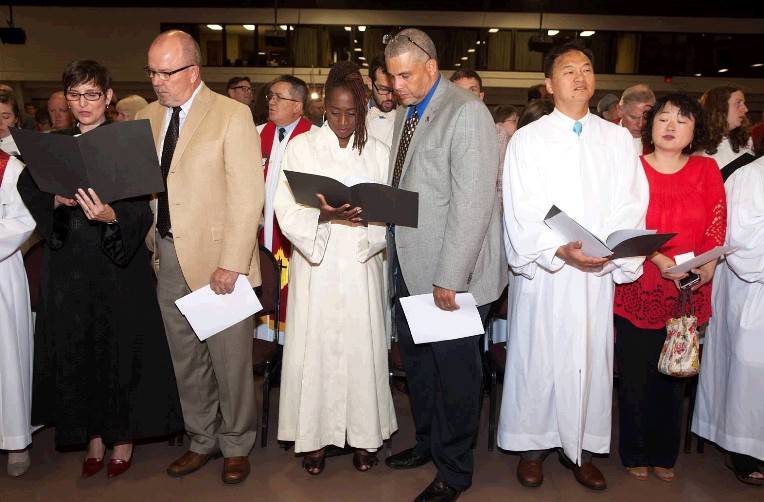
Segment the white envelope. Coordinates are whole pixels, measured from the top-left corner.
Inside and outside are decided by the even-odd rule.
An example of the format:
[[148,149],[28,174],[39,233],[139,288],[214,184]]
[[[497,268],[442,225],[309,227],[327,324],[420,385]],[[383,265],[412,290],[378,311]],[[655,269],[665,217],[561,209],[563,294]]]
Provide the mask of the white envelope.
[[180,311],[187,319],[200,341],[202,341],[243,320],[261,310],[262,306],[249,283],[246,276],[239,274],[232,294],[218,295],[213,292],[209,285],[203,287],[179,299],[175,302]]
[[478,335],[484,333],[483,324],[478,311],[475,299],[471,293],[457,293],[456,302],[460,308],[455,311],[445,311],[435,306],[432,293],[411,296],[400,299],[414,342],[418,344],[457,339]]
[[667,268],[666,271],[670,273],[682,273],[689,272],[692,268],[697,268],[709,262],[718,258],[723,255],[738,249],[736,247],[728,246],[716,246],[710,250],[696,257],[688,259],[684,259],[686,255],[691,253],[675,256],[675,260],[678,264],[673,267]]

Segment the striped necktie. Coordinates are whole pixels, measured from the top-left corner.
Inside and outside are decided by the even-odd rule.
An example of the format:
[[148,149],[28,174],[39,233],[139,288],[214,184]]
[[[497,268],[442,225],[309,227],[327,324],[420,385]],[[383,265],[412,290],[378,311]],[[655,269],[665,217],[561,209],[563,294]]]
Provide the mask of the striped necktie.
[[395,163],[392,184],[396,189],[399,185],[402,172],[407,152],[416,126],[418,122],[419,118],[416,108],[414,108],[412,115],[405,122],[399,146]]

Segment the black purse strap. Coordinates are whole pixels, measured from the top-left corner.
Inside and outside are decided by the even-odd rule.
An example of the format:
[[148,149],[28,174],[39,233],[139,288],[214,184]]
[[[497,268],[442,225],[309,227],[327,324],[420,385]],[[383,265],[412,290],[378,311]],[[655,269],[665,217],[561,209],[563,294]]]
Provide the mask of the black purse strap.
[[680,290],[680,294],[678,295],[674,313],[674,318],[684,317],[685,315],[694,316],[695,312],[693,297],[694,297],[694,293],[688,288],[686,289]]

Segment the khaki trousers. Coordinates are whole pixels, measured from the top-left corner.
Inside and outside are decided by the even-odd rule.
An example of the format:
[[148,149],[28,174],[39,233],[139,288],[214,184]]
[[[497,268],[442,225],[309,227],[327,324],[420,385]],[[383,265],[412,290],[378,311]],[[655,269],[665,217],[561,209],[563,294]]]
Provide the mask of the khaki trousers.
[[209,454],[221,451],[225,457],[248,456],[255,442],[257,425],[252,367],[252,345],[254,321],[251,317],[201,342],[174,302],[191,292],[182,274],[172,237],[161,238],[157,232],[156,246],[160,261],[157,292],[177,382],[186,430],[191,440],[190,451],[201,454]]

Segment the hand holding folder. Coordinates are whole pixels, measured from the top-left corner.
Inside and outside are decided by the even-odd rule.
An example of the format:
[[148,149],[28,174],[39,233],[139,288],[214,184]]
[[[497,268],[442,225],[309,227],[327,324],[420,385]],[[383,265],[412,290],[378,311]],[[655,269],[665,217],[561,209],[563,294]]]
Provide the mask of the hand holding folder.
[[667,242],[677,234],[673,233],[657,234],[655,230],[644,230],[634,229],[618,230],[610,234],[604,242],[569,216],[563,211],[553,205],[545,217],[544,222],[567,242],[582,242],[581,250],[584,255],[591,257],[615,259],[638,256],[647,256],[659,249]]
[[318,208],[320,203],[316,195],[320,193],[331,207],[338,208],[346,204],[350,204],[350,208],[360,207],[363,211],[360,216],[366,222],[383,222],[402,226],[417,227],[418,221],[418,193],[404,190],[378,183],[360,183],[348,186],[332,178],[319,175],[287,170],[283,171],[289,183],[293,196],[298,203]]
[[118,200],[161,192],[165,190],[149,120],[138,120],[100,126],[77,137],[58,134],[50,134],[20,129],[12,129],[12,134],[23,156],[32,177],[40,189],[45,192],[73,199],[78,189],[93,188],[103,202],[108,203]]

